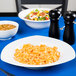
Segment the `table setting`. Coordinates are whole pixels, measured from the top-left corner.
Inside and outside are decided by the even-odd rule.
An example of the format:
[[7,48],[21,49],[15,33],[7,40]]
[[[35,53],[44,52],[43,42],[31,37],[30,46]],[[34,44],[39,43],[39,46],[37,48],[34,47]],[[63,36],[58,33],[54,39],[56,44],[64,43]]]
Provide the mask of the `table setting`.
[[67,11],[63,13],[62,12],[64,11],[59,9],[63,7],[61,6],[50,10],[49,8],[30,8],[25,9],[26,7],[22,7],[24,8],[24,10],[20,11],[17,13],[15,13],[19,16],[7,17],[0,17],[0,76],[26,76],[24,75],[33,76],[43,76],[41,75],[47,76],[51,76],[49,75],[56,76],[65,76],[63,75],[72,76],[72,75],[75,76],[76,74],[75,72],[76,68],[76,31],[76,13],[72,11]]

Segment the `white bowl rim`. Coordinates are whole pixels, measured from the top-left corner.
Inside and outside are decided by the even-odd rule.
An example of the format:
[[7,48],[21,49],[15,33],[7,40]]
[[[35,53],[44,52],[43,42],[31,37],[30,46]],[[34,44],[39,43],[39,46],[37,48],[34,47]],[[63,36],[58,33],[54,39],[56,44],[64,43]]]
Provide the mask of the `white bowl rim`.
[[[21,64],[21,65],[16,65],[16,64],[10,63],[3,60],[2,60],[2,58],[1,59],[2,61],[6,62],[6,63],[11,64],[11,65],[20,66],[20,67],[26,67],[29,68],[30,66],[31,68],[37,68],[37,67],[40,68],[41,67],[41,68],[44,68],[44,67],[55,66],[55,65],[63,64],[63,63],[70,62],[72,60],[75,59],[76,55],[75,55],[75,52],[74,49],[67,43],[57,39],[51,38],[50,38],[61,42],[69,46],[73,49],[73,52],[74,52],[74,57],[70,59],[71,60],[64,61],[60,63],[55,63],[58,62],[59,60],[53,63],[50,63],[50,64],[44,64],[44,65],[28,65],[28,64],[23,64],[23,63],[20,63],[18,62],[19,64]],[[40,36],[40,35],[33,35],[33,36],[30,36],[26,38],[29,38],[29,37],[35,37],[38,36],[38,37],[46,37],[47,39],[48,37],[45,36]],[[14,41],[8,44],[7,46],[15,42],[15,41],[22,40],[22,39],[25,39],[25,37]],[[6,45],[3,50],[6,48]],[[2,56],[2,53],[3,51],[1,53]],[[1,56],[1,57],[3,57]],[[16,62],[17,62],[17,61]]]
[[[17,27],[19,27],[19,24],[16,22],[15,21],[11,21],[11,20],[2,20],[0,22],[10,22],[9,24],[13,24],[11,22],[15,23],[16,25],[13,26],[16,26],[16,28],[10,29],[10,30],[0,30],[0,32],[6,32],[6,31],[10,31],[10,30],[16,29]],[[7,24],[7,23],[4,23],[4,24]],[[17,26],[16,25],[17,25]]]
[[[43,10],[41,9],[45,10],[44,9],[48,10],[47,9],[50,11],[50,8],[28,8],[30,9],[26,9],[20,12],[19,11],[18,17],[22,19],[23,20],[31,22],[47,22],[51,20],[49,19],[50,20],[38,21],[30,20],[22,18],[20,14],[23,12],[27,11],[28,10],[39,9]],[[25,16],[26,16],[26,15],[25,14]]]

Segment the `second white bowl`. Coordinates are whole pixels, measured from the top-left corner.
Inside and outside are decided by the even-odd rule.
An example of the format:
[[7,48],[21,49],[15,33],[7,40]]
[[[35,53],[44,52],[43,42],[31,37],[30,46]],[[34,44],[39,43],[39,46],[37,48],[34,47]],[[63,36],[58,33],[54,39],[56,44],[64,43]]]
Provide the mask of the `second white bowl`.
[[0,30],[0,40],[6,40],[10,39],[14,36],[15,36],[18,30],[19,24],[13,21],[0,21],[0,24],[11,24],[15,26],[16,26],[16,28],[9,30],[2,30],[4,31]]
[[25,21],[25,22],[28,26],[32,28],[37,29],[45,28],[50,26],[50,20],[40,21],[34,21],[26,19],[25,20],[26,15],[28,15],[31,11],[36,9],[41,10],[46,10],[50,11],[50,9],[46,8],[33,8],[31,9],[27,9],[22,11],[18,14],[19,18],[20,18]]

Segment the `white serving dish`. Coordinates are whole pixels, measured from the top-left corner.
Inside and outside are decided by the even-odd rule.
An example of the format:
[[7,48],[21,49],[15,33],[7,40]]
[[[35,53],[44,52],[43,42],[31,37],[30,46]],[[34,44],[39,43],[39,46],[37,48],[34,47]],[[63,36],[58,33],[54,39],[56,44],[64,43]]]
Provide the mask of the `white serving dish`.
[[[68,44],[62,41],[56,39],[43,36],[31,36],[29,37],[23,38],[15,41],[7,45],[2,51],[1,56],[1,60],[7,63],[18,66],[25,67],[31,69],[41,69],[45,67],[49,67],[57,65],[68,62],[69,61],[70,61],[75,58],[75,52],[73,48]],[[20,48],[18,49],[22,48],[23,45],[28,43],[33,44],[33,45],[37,45],[44,44],[50,47],[57,46],[58,48],[59,53],[60,51],[60,57],[58,61],[56,62],[44,65],[31,65],[23,64],[18,62],[13,59],[15,51],[15,49]]]
[[0,30],[0,40],[6,40],[10,39],[14,36],[15,36],[18,30],[19,24],[17,22],[11,21],[0,21],[0,24],[11,24],[15,26],[16,26],[16,28],[8,30]]
[[25,21],[26,24],[30,27],[36,29],[40,29],[45,28],[50,26],[50,20],[40,21],[34,21],[26,19],[25,20],[26,15],[28,15],[31,11],[36,9],[41,10],[46,10],[50,11],[50,9],[48,8],[30,8],[32,9],[27,9],[22,11],[18,14],[19,18],[20,18]]

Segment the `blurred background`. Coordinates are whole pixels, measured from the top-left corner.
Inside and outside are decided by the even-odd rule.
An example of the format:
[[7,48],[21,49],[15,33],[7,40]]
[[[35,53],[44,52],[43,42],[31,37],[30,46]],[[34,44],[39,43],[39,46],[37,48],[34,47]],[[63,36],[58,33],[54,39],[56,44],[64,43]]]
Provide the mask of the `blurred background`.
[[[39,8],[37,7],[42,8],[46,8],[44,7],[52,9],[57,7],[61,5],[63,5],[61,4],[65,1],[63,0],[47,0],[49,1],[45,0],[19,0],[17,1],[21,1],[21,5],[22,5],[28,8]],[[16,8],[15,1],[17,0],[0,0],[0,12],[16,12]],[[68,2],[67,6],[68,6],[67,10],[69,10],[76,11],[76,7],[75,6],[76,0],[68,0]]]

